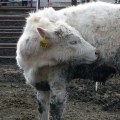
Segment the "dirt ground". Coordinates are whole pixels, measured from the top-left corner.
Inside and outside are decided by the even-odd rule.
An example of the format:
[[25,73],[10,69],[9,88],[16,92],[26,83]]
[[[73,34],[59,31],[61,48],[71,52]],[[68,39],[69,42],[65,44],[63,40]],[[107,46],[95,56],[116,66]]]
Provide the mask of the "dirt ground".
[[[120,77],[118,76],[114,78],[113,78],[108,81],[107,82],[105,87],[101,89],[98,90],[98,92],[95,92],[94,87],[94,82],[89,80],[82,80],[78,79],[76,80],[72,80],[69,84],[67,89],[69,96],[64,113],[63,118],[63,120],[120,120]],[[39,120],[38,107],[37,101],[36,98],[36,93],[35,89],[34,89],[29,86],[25,84],[25,81],[21,71],[15,66],[17,65],[2,65],[1,63],[0,68],[0,120]]]

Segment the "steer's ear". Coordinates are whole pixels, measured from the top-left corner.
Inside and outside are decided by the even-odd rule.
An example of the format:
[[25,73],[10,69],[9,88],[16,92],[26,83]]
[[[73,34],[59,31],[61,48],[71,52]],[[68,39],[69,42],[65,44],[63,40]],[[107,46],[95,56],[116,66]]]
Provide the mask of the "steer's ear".
[[39,34],[42,38],[44,38],[48,37],[48,34],[46,30],[42,28],[37,28],[37,30]]
[[40,46],[44,48],[48,47],[49,43],[48,39],[50,38],[48,37],[49,35],[48,31],[44,29],[40,28],[37,28],[37,30],[40,36],[43,38],[40,42]]

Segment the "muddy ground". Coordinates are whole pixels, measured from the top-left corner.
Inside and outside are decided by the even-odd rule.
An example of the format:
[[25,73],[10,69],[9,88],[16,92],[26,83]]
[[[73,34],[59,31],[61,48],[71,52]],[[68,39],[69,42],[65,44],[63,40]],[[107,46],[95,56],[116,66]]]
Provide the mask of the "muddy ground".
[[[68,90],[69,97],[67,103],[65,111],[64,110],[63,120],[120,120],[120,77],[118,76],[114,78],[113,78],[108,81],[107,82],[105,88],[97,90],[99,91],[95,93],[94,86],[94,82],[89,80],[79,80],[79,79],[71,81],[68,86],[67,90]],[[39,120],[38,109],[37,111],[38,107],[37,101],[35,97],[36,91],[32,88],[29,86],[25,84],[25,82],[24,78],[21,73],[23,72],[16,67],[15,63],[14,65],[10,65],[0,64],[0,120]]]

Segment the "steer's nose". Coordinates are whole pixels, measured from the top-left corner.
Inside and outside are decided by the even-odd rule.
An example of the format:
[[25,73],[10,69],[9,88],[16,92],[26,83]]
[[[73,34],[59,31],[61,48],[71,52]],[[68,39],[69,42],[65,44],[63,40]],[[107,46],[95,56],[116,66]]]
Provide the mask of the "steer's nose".
[[100,57],[100,50],[97,49],[95,52],[95,55],[98,57]]

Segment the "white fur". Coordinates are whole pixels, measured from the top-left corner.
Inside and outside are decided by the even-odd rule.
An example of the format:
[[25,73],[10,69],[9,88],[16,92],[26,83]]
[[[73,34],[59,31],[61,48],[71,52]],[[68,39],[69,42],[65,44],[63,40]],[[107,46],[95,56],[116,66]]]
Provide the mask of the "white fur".
[[[23,33],[20,38],[17,44],[16,58],[18,66],[22,69],[23,69],[24,75],[26,79],[26,83],[33,86],[38,90],[37,93],[37,98],[40,104],[41,120],[48,120],[49,118],[50,96],[52,97],[53,95],[53,105],[54,103],[59,110],[54,114],[56,114],[54,119],[59,119],[61,118],[63,106],[66,98],[66,82],[67,74],[69,73],[65,73],[66,69],[68,70],[68,65],[76,60],[79,61],[79,64],[84,63],[90,63],[94,62],[97,58],[98,56],[95,55],[95,51],[96,51],[95,47],[94,47],[84,40],[77,30],[70,26],[59,18],[56,14],[54,10],[50,7],[49,10],[54,14],[52,15],[48,12],[47,11],[48,9],[44,9],[42,12],[32,13],[30,15],[27,19],[25,27]],[[41,44],[41,43],[44,39],[44,37],[48,40],[48,44],[46,48],[44,48]],[[44,84],[42,88],[40,87],[42,83],[42,81],[45,85],[50,86],[50,92],[47,86],[47,91],[44,91]],[[64,15],[63,14],[63,19],[65,19]],[[36,85],[40,85],[37,88]]]
[[119,47],[120,45],[120,5],[118,4],[114,4],[102,2],[90,2],[92,3],[81,4],[77,6],[73,6],[57,11],[56,11],[51,8],[46,9],[34,14],[39,16],[43,15],[43,17],[48,18],[51,22],[54,21],[54,22],[60,20],[67,22],[68,24],[76,29],[77,29],[84,39],[99,49],[104,57],[107,58],[114,55],[114,54]]
[[[47,81],[50,86],[51,93],[47,93],[49,94],[48,96],[45,91],[41,93],[40,90],[37,96],[39,100],[42,104],[45,110],[42,115],[41,120],[49,120],[49,109],[50,94],[52,93],[55,98],[55,103],[59,104],[59,102],[63,103],[65,101],[66,87],[65,82],[67,78],[65,75],[62,76],[63,71],[67,68],[67,62],[71,63],[71,61],[78,60],[79,64],[84,63],[90,63],[96,60],[97,58],[95,54],[95,48],[88,43],[90,43],[100,49],[102,54],[105,58],[109,58],[115,54],[120,45],[120,5],[116,5],[102,2],[93,2],[82,5],[75,6],[56,11],[51,8],[47,8],[39,11],[35,13],[31,13],[27,19],[25,27],[23,33],[18,42],[17,47],[17,63],[20,68],[24,70],[24,73],[27,83],[34,86],[37,82],[38,83],[42,81]],[[37,31],[39,27],[45,30],[48,36],[48,42],[50,45],[46,48],[40,47],[40,43],[43,39]],[[56,36],[55,31],[59,32],[61,33]]]
[[[35,81],[32,74],[33,74],[34,70],[39,67],[49,66],[53,66],[63,62],[63,63],[66,62],[66,63],[70,61],[79,60],[79,63],[90,63],[96,60],[97,58],[97,56],[95,54],[95,48],[85,41],[79,33],[78,31],[77,31],[73,28],[67,25],[66,23],[58,21],[59,22],[50,22],[48,18],[42,18],[35,14],[31,14],[30,17],[27,18],[27,23],[24,29],[24,31],[18,42],[17,47],[17,55],[16,57],[18,66],[22,69],[24,70],[24,74],[26,78],[27,82],[27,83],[31,84]],[[37,29],[39,27],[41,27],[45,29],[48,33],[50,37],[48,41],[49,41],[50,45],[48,48],[42,48],[40,45],[40,40],[41,42],[43,38],[38,34]],[[54,31],[62,31],[60,35],[56,36],[54,33]],[[78,42],[74,45],[71,45],[70,42],[75,42],[73,41]]]
[[67,20],[64,20],[73,27],[75,27],[82,35],[84,39],[99,49],[104,57],[108,57],[113,56],[116,52],[120,45],[120,5],[110,4],[111,3],[98,2],[96,2],[86,4],[82,5],[78,5],[77,7],[72,7],[64,9],[58,12],[65,14]]

